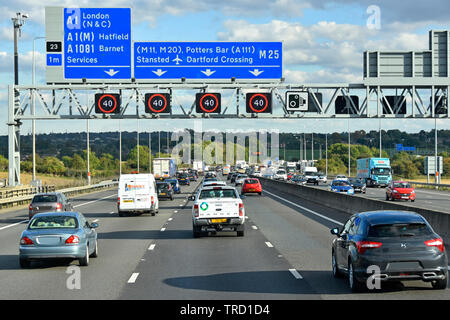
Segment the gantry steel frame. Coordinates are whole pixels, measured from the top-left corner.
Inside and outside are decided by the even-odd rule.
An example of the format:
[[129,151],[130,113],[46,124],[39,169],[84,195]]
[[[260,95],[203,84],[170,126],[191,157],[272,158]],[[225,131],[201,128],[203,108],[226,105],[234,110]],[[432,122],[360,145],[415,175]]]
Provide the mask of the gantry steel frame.
[[[182,80],[178,83],[152,83],[98,84],[54,84],[37,86],[21,85],[8,85],[8,110],[9,186],[20,185],[20,128],[24,120],[137,119],[340,119],[359,118],[364,119],[449,118],[449,106],[450,78],[446,81],[442,81],[419,83],[408,81],[398,81],[384,85],[379,83],[343,84],[287,84],[283,81],[268,83],[257,83],[239,82],[232,79],[228,82],[215,82],[201,83]],[[225,93],[222,98],[222,110],[220,114],[195,114],[195,94],[191,94],[193,103],[187,106],[179,102],[179,93],[192,92],[218,92]],[[245,112],[245,92],[271,92],[274,97],[271,114],[249,114]],[[103,92],[120,93],[122,98],[120,114],[95,114],[94,103],[88,98]],[[144,97],[147,92],[167,92],[171,94],[172,110],[170,114],[145,114]],[[309,93],[312,107],[306,112],[287,111],[284,93],[289,91],[305,91]],[[338,96],[343,96],[347,102],[347,114],[335,114],[334,104]],[[386,97],[389,91],[402,98],[391,105]],[[359,96],[362,101],[358,107],[352,102],[351,95]],[[408,105],[406,115],[401,110],[404,102]],[[438,106],[444,106],[445,112],[436,112]],[[430,104],[424,98],[429,96]],[[322,99],[319,99],[318,92],[322,94]]]

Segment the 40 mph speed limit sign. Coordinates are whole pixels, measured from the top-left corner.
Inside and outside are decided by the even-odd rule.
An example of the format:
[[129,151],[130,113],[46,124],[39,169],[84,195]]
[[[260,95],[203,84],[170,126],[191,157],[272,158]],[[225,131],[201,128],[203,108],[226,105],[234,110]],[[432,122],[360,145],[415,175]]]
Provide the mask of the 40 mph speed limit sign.
[[120,94],[110,93],[97,93],[99,94],[95,94],[95,113],[108,114],[116,114],[120,113],[120,103],[121,101]]

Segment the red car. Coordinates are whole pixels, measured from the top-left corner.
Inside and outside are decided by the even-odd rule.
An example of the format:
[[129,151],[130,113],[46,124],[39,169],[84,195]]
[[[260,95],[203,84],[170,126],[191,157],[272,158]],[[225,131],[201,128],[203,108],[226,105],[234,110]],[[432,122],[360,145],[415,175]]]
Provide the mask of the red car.
[[248,178],[250,179],[245,179],[243,185],[242,184],[241,194],[250,193],[258,193],[260,196],[262,193],[262,187],[259,180],[255,178]]
[[414,189],[408,182],[400,181],[392,181],[386,188],[386,200],[392,200],[396,199],[403,200],[410,200],[414,203],[416,197]]

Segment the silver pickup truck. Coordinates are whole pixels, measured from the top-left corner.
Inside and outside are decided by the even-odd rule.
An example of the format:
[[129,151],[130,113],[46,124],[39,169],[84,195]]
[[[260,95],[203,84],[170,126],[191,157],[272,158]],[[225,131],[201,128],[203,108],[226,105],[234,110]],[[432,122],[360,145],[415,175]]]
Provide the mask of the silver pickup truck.
[[232,231],[236,231],[238,237],[244,236],[245,211],[242,199],[246,196],[240,196],[238,192],[234,187],[226,186],[210,186],[200,189],[195,196],[188,197],[194,202],[192,209],[193,234],[194,238],[200,237],[203,232]]

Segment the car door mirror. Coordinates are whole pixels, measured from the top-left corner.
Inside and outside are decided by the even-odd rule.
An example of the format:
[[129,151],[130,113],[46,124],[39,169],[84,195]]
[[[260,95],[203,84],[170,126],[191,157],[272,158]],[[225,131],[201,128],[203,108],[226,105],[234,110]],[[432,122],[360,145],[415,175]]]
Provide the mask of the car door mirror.
[[240,195],[240,197],[241,199],[245,199],[245,195]]
[[98,223],[91,223],[90,226],[90,228],[94,229],[99,227]]
[[334,228],[330,230],[331,234],[335,235],[339,235],[340,233],[338,228]]

